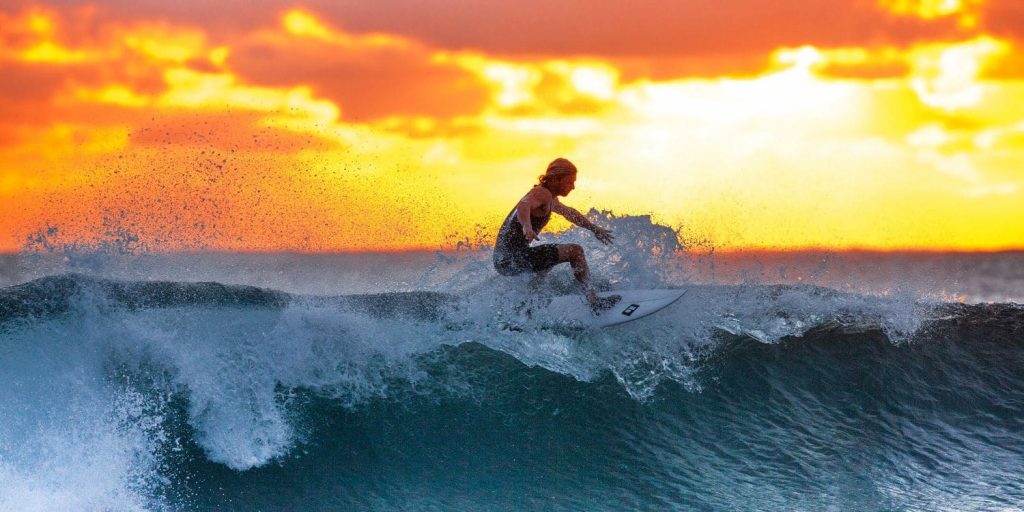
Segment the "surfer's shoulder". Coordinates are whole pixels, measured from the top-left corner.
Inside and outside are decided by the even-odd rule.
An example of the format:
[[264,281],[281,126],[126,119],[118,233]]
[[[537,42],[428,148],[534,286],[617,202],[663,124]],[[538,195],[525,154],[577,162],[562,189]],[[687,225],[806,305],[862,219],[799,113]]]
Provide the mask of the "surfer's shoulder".
[[524,203],[531,208],[534,208],[549,203],[552,197],[551,193],[545,187],[535,186],[522,197],[519,203]]
[[527,193],[526,197],[534,200],[540,202],[547,202],[551,201],[554,197],[550,190],[540,185],[536,185]]

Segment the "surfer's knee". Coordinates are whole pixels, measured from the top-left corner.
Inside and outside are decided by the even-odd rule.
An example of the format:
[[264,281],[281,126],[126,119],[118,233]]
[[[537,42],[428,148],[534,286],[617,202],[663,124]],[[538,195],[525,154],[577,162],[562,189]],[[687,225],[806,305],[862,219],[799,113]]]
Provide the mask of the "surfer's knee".
[[562,260],[573,262],[585,261],[584,250],[579,244],[563,244],[559,246],[559,254]]

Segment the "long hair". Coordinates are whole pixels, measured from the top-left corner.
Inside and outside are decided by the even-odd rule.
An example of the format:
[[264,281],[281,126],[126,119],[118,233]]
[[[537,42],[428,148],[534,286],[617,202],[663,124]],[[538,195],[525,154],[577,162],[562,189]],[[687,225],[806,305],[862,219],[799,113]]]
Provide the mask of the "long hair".
[[552,179],[556,179],[563,176],[575,174],[577,173],[577,168],[572,162],[565,158],[559,157],[548,164],[545,174],[539,176],[538,181],[540,186],[546,186]]

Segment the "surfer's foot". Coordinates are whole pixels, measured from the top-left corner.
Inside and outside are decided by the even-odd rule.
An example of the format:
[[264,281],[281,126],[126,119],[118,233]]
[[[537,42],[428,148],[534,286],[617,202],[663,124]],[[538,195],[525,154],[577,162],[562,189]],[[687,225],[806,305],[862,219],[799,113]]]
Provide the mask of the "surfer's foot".
[[596,297],[590,300],[590,306],[595,313],[600,313],[613,307],[623,298],[619,295],[611,295],[607,297]]

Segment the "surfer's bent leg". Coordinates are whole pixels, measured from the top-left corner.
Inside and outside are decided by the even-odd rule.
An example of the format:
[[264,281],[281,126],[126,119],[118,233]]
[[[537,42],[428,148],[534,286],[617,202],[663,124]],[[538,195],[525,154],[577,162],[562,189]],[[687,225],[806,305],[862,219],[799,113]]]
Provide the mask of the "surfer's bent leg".
[[605,310],[615,305],[622,297],[615,295],[604,298],[599,297],[594,289],[590,286],[590,273],[583,248],[577,244],[563,244],[558,246],[558,253],[560,262],[569,262],[573,270],[574,276],[580,284],[586,297],[592,308],[596,311]]
[[574,277],[582,286],[585,290],[590,288],[590,277],[589,270],[583,249],[579,244],[562,244],[558,246],[558,252],[559,262],[569,262],[573,270]]

